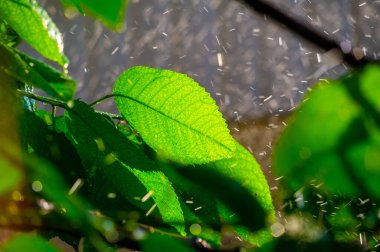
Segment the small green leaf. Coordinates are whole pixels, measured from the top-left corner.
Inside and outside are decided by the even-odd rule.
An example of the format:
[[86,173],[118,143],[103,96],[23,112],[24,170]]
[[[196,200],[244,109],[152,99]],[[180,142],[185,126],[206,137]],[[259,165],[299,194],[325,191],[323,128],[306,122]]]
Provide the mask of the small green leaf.
[[0,72],[4,72],[13,78],[23,83],[31,85],[40,88],[50,95],[65,101],[72,100],[74,93],[76,84],[71,78],[59,72],[51,67],[24,54],[13,48],[7,46],[0,43],[0,56],[5,60],[0,62]]
[[[103,181],[108,180],[113,183],[114,189],[119,189],[118,193],[124,195],[124,199],[137,204],[135,197],[143,197],[150,191],[152,196],[164,221],[170,225],[174,226],[181,234],[184,234],[184,217],[176,194],[168,178],[158,169],[156,164],[152,161],[126,137],[111,124],[102,116],[98,114],[88,105],[80,101],[76,101],[73,108],[66,113],[66,120],[70,134],[82,159],[85,166],[94,177],[97,173]],[[140,186],[133,181],[133,177],[137,178],[146,189],[143,192],[134,186]],[[139,201],[139,205],[148,203]]]
[[215,103],[207,92],[188,76],[171,71],[140,66],[132,68],[126,71],[116,80],[114,91],[116,105],[126,119],[141,135],[144,141],[160,154],[174,161],[187,164],[199,164],[231,157],[235,149],[235,145],[224,120]]
[[74,6],[77,10],[77,11],[83,15],[89,14],[105,24],[109,28],[117,30],[121,30],[124,26],[124,19],[128,2],[128,0],[114,0],[106,4],[101,0],[61,0],[64,4]]
[[[56,70],[56,69],[46,64],[18,51],[16,51],[22,60],[27,64],[37,73],[49,83],[49,85],[53,91],[54,96],[65,101],[72,100],[76,90],[76,82],[69,76]],[[38,87],[38,83],[29,83],[33,84]]]
[[21,252],[30,251],[36,251],[53,252],[57,252],[61,251],[58,248],[51,244],[46,240],[34,234],[18,234],[13,237],[8,241],[0,246],[0,250],[3,251]]
[[39,6],[36,0],[2,0],[0,3],[0,16],[17,32],[19,36],[27,42],[42,55],[47,58],[58,63],[63,66],[67,65],[68,61],[63,52],[63,41],[62,36],[54,23],[50,18],[43,8]]
[[283,180],[292,191],[296,191],[303,186],[313,184],[332,195],[337,194],[341,196],[362,196],[380,199],[380,194],[378,188],[380,177],[380,102],[378,98],[380,91],[378,83],[380,76],[380,67],[376,65],[367,65],[363,69],[356,71],[333,83],[326,85],[321,84],[310,93],[291,119],[276,146],[273,161],[274,168],[279,176],[284,176]]
[[123,28],[124,24],[124,20],[126,9],[129,0],[115,0],[105,5],[103,0],[81,0],[81,5],[84,13],[88,13],[96,17],[106,25],[112,29],[116,29],[119,30]]

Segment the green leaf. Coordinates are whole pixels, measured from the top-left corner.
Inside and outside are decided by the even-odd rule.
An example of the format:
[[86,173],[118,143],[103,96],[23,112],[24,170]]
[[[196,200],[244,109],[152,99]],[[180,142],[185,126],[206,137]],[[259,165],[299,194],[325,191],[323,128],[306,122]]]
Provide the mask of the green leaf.
[[51,67],[24,54],[13,48],[7,46],[0,43],[0,56],[5,60],[0,62],[0,72],[4,72],[13,78],[23,83],[31,85],[40,88],[50,95],[65,101],[72,100],[74,93],[76,84],[71,78],[59,72]]
[[343,196],[364,196],[379,199],[380,195],[378,188],[380,177],[380,101],[378,97],[380,90],[378,83],[380,76],[380,67],[376,65],[367,65],[366,67],[328,85],[321,84],[312,91],[301,105],[296,113],[291,119],[276,146],[273,161],[274,166],[279,176],[284,176],[283,180],[290,189],[294,191],[305,185],[317,185],[331,195],[336,194]]
[[106,4],[101,0],[63,0],[64,3],[73,5],[80,13],[84,15],[89,14],[93,16],[103,22],[107,26],[112,29],[121,30],[124,26],[124,20],[126,9],[129,0],[114,0]]
[[187,164],[199,164],[230,157],[235,149],[235,145],[224,120],[215,103],[207,92],[189,77],[169,70],[148,68],[140,66],[132,68],[126,71],[116,80],[114,91],[116,105],[126,119],[141,135],[144,141],[160,154],[174,161]]
[[8,23],[18,34],[18,35],[28,43],[42,55],[47,58],[58,63],[63,66],[67,65],[68,61],[63,52],[63,41],[62,36],[54,23],[50,18],[44,9],[39,6],[36,0],[2,0],[0,3],[0,17]]
[[[66,120],[69,131],[85,166],[93,175],[100,174],[103,181],[109,180],[122,196],[124,194],[124,199],[136,204],[138,201],[132,198],[137,196],[142,197],[150,192],[165,223],[173,226],[182,234],[184,234],[184,217],[176,194],[170,182],[164,174],[158,169],[156,164],[145,156],[145,154],[139,149],[119,131],[103,117],[95,112],[91,107],[80,101],[76,101],[73,108],[66,113]],[[132,181],[133,177],[137,178],[145,188],[144,192],[134,186],[140,186]],[[140,201],[140,205],[145,203]]]
[[28,251],[36,251],[53,252],[57,252],[61,251],[58,248],[51,244],[46,240],[34,234],[18,234],[13,237],[8,241],[4,244],[0,246],[0,250],[3,251],[21,252]]
[[18,35],[5,21],[0,19],[0,42],[9,46],[14,47],[20,43],[21,41],[20,37]]
[[[65,101],[72,100],[76,90],[76,82],[69,76],[65,74],[58,71],[50,66],[27,55],[20,52],[16,51],[22,60],[27,64],[47,82],[52,90],[54,96],[61,99]],[[39,83],[30,83],[38,87]]]
[[150,252],[163,252],[161,251],[170,252],[195,252],[196,250],[190,247],[190,245],[176,238],[165,235],[156,234],[152,234],[148,236],[148,238],[141,243],[143,251]]
[[[19,112],[16,100],[15,85],[9,77],[0,72],[0,124],[0,174],[4,174],[0,178],[0,196],[14,189],[22,179],[22,173],[23,167],[20,147],[19,145],[17,117]],[[0,63],[3,62],[4,58],[0,58]]]

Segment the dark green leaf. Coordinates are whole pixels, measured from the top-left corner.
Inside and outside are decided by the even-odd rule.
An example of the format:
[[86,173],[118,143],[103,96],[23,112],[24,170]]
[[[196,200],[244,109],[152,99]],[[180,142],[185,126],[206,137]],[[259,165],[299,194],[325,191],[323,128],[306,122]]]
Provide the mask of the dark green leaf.
[[[10,191],[16,187],[22,178],[22,173],[23,169],[21,153],[17,129],[17,123],[18,119],[17,116],[19,112],[16,100],[15,85],[9,77],[0,72],[0,140],[0,174],[4,174],[0,176],[0,195]],[[4,59],[0,58],[1,63]]]
[[257,251],[260,252],[282,252],[286,251],[299,252],[345,252],[349,251],[355,252],[364,251],[356,244],[349,244],[339,243],[332,241],[317,241],[313,243],[300,242],[300,241],[283,238],[280,238],[270,243],[266,244]]
[[225,122],[214,101],[206,91],[188,76],[168,70],[145,67],[140,66],[132,68],[126,71],[116,80],[114,91],[116,105],[128,122],[140,133],[143,140],[160,154],[174,161],[186,164],[199,164],[231,157],[235,148],[234,140],[230,135]]
[[302,186],[312,184],[321,188],[332,194],[338,194],[344,196],[368,196],[379,199],[380,195],[378,188],[380,177],[380,102],[378,98],[380,91],[378,83],[380,76],[380,67],[375,65],[368,65],[363,69],[355,72],[331,84],[318,86],[311,92],[290,121],[285,131],[277,144],[273,160],[274,166],[279,176],[284,176],[283,180],[291,190],[297,190]]
[[45,199],[54,204],[54,208],[62,213],[62,217],[68,221],[64,224],[71,229],[78,229],[85,235],[89,237],[94,247],[101,251],[107,246],[103,239],[99,234],[98,230],[106,235],[107,233],[103,227],[103,223],[109,220],[91,215],[89,210],[91,209],[87,202],[76,195],[68,193],[70,190],[63,178],[59,173],[56,168],[49,163],[33,155],[26,155],[24,159],[27,167],[29,181],[36,192],[42,195]]
[[[189,233],[205,240],[216,249],[221,246],[222,239],[220,231],[222,226],[221,225],[220,218],[217,206],[217,201],[212,193],[210,193],[197,183],[194,183],[190,180],[180,175],[173,166],[165,162],[161,162],[157,160],[158,163],[168,177],[176,191],[179,198],[184,215],[186,227],[186,229]],[[195,224],[201,227],[200,233],[193,233],[190,227]]]
[[[103,181],[107,180],[113,184],[114,189],[118,189],[117,194],[130,202],[139,206],[151,207],[151,201],[142,202],[135,199],[137,197],[144,197],[149,191],[164,221],[165,222],[175,227],[180,233],[184,234],[184,217],[176,194],[170,182],[162,171],[158,170],[157,165],[151,160],[127,138],[103,117],[95,112],[91,107],[80,101],[76,101],[73,108],[66,113],[66,120],[70,134],[80,156],[89,173],[89,177],[96,176]],[[105,192],[108,188],[102,188]]]
[[57,167],[60,172],[65,178],[68,184],[73,185],[76,180],[85,178],[84,168],[81,164],[81,160],[78,155],[75,148],[65,136],[63,133],[58,133],[48,128],[53,126],[53,121],[49,112],[42,110],[37,110],[33,112],[25,110],[21,118],[21,127],[20,131],[23,138],[22,141],[28,144],[32,148],[34,152],[44,159],[49,161]]
[[177,238],[175,238],[163,235],[157,234],[152,234],[148,236],[148,238],[141,243],[143,250],[143,251],[150,252],[164,252],[162,251],[169,252],[195,252],[196,250],[190,247],[190,245],[185,243],[185,242],[180,240]]
[[68,61],[63,52],[63,41],[62,36],[57,28],[44,9],[39,6],[36,0],[2,0],[0,3],[0,16],[17,32],[19,36],[27,42],[42,55],[47,58],[58,63],[63,66],[67,65]]
[[47,65],[21,53],[17,50],[0,43],[0,56],[5,60],[0,62],[0,71],[5,73],[22,83],[25,83],[40,88],[50,95],[65,101],[71,100],[74,94],[76,85],[74,81],[68,77]]
[[0,250],[3,251],[21,252],[30,251],[36,251],[53,252],[57,252],[61,251],[58,248],[51,244],[46,240],[34,234],[18,234],[13,237],[8,241],[5,244],[1,245]]

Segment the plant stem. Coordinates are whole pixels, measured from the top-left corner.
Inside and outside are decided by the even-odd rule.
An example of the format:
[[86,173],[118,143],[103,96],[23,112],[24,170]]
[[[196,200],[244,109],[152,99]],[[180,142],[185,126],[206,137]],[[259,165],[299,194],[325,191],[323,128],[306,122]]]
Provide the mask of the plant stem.
[[98,104],[107,99],[111,98],[115,96],[114,94],[109,94],[107,95],[106,95],[91,103],[88,104],[91,106],[93,106]]
[[[47,103],[53,106],[60,107],[67,110],[71,110],[70,103],[71,102],[66,103],[55,99],[43,96],[38,95],[33,93],[23,91],[18,89],[18,93],[23,96],[39,101],[46,103]],[[125,120],[123,116],[107,112],[100,111],[96,111],[95,109],[95,112],[104,116],[107,116],[113,119],[121,120]]]
[[23,91],[18,89],[19,90],[17,90],[20,95],[33,99],[39,101],[50,104],[51,105],[59,107],[66,109],[69,109],[69,105],[66,103],[55,99],[42,96],[32,93]]
[[110,118],[118,120],[125,120],[125,118],[123,116],[107,112],[101,111],[99,111],[95,110],[95,112],[101,115],[110,117]]

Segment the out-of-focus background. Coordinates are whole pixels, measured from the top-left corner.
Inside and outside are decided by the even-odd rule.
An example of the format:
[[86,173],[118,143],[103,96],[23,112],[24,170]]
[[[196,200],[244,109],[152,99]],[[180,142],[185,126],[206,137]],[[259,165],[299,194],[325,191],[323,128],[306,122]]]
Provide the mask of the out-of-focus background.
[[[46,8],[64,36],[65,52],[70,60],[69,73],[79,83],[77,97],[87,101],[92,101],[112,92],[114,80],[126,69],[138,65],[171,69],[188,75],[204,86],[217,102],[235,137],[255,155],[272,183],[275,176],[270,175],[270,155],[276,136],[286,124],[286,119],[305,94],[316,82],[336,78],[347,72],[347,67],[329,57],[329,53],[320,50],[289,31],[282,25],[254,12],[236,1],[226,0],[154,0],[130,0],[126,11],[125,28],[122,32],[111,31],[89,17],[84,17],[70,9],[64,10],[59,1],[41,0],[40,4]],[[365,55],[375,58],[380,54],[378,49],[380,1],[370,0],[334,0],[274,0],[269,1],[285,12],[340,42],[342,47],[348,49],[356,47]],[[99,110],[117,112],[111,99],[97,106]],[[22,45],[21,49],[31,51],[26,45]]]

